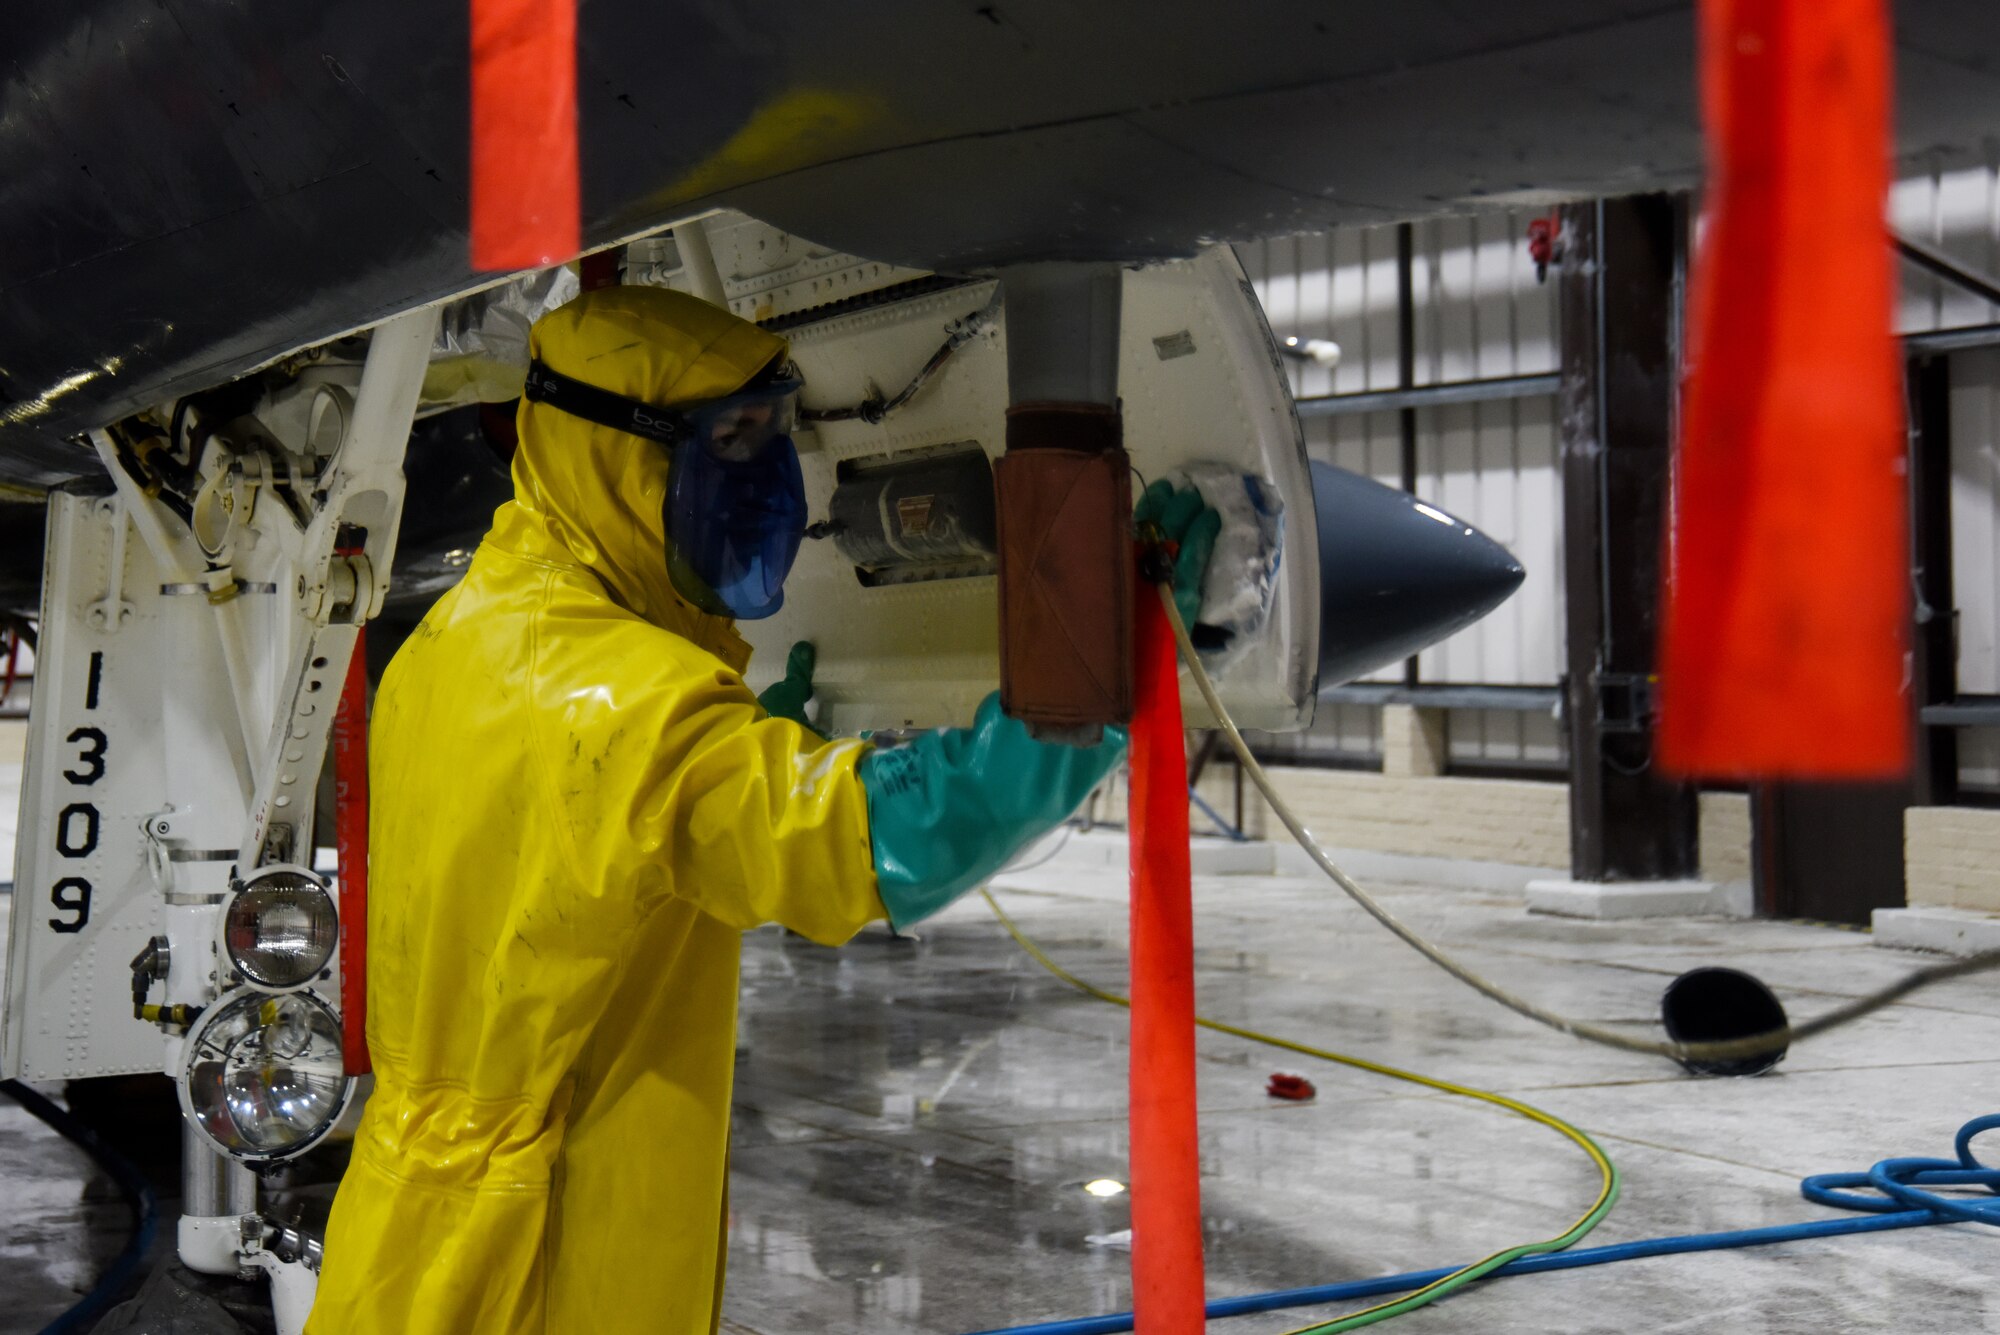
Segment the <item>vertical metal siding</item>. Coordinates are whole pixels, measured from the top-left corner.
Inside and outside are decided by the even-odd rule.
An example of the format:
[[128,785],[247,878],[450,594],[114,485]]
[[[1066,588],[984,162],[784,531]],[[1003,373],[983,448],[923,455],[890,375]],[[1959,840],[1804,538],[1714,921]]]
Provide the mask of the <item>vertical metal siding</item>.
[[[1991,274],[2000,271],[2000,176],[1999,163],[1984,167],[1947,172],[1935,171],[1901,180],[1892,188],[1890,203],[1891,224],[1900,232],[1940,249],[1967,266]],[[1902,268],[1901,328],[1907,332],[2000,322],[2000,308],[1937,278],[1905,264]]]
[[[1432,683],[1555,685],[1563,657],[1560,482],[1552,398],[1421,410],[1418,419],[1418,494],[1487,532],[1521,559],[1529,574],[1520,591],[1487,619],[1419,656],[1420,679]],[[1537,282],[1524,240],[1530,213],[1510,212],[1426,220],[1415,225],[1415,374],[1418,385],[1557,370],[1555,287]],[[1301,397],[1396,388],[1398,324],[1395,228],[1373,227],[1270,240],[1238,248],[1277,336],[1332,340],[1343,349],[1338,367],[1292,363],[1292,390]],[[1453,711],[1451,749],[1457,759],[1511,764],[1560,763],[1563,743],[1553,720],[1501,711]],[[1392,486],[1401,485],[1399,416],[1392,411],[1306,421],[1309,453]],[[1377,710],[1327,705],[1313,731],[1317,745],[1347,760],[1379,753]],[[1372,679],[1401,680],[1393,667]]]
[[[1425,682],[1552,685],[1561,673],[1563,624],[1560,485],[1552,402],[1532,400],[1425,410],[1419,416],[1418,491],[1510,547],[1530,572],[1521,592],[1484,621],[1421,655],[1419,673]],[[1531,213],[1513,211],[1428,220],[1415,224],[1416,377],[1419,384],[1550,371],[1558,368],[1555,291],[1536,282],[1523,239]],[[1336,369],[1295,362],[1292,388],[1300,397],[1391,388],[1397,384],[1396,229],[1378,226],[1278,239],[1239,248],[1276,334],[1336,341],[1344,353]],[[2000,348],[1954,353],[1952,370],[1953,514],[1960,692],[2000,695]],[[1892,225],[1990,274],[2000,273],[2000,149],[1993,162],[1975,169],[1921,172],[1896,183],[1889,201]],[[1553,718],[1502,711],[1453,711],[1450,748],[1456,760],[1531,764],[1561,761],[1564,740]],[[1307,444],[1312,455],[1396,486],[1400,476],[1397,416],[1391,412],[1308,421]],[[1904,265],[1900,323],[1904,333],[2000,322],[2000,308]],[[1360,760],[1379,753],[1379,720],[1374,709],[1328,706],[1314,729],[1314,743],[1342,758]],[[1970,788],[2000,791],[2000,729],[1966,729],[1961,735],[1962,779]]]
[[[1952,353],[1950,426],[1952,439],[1951,509],[1958,690],[1965,694],[2000,694],[2000,347]],[[1991,274],[2000,272],[2000,163],[1949,172],[1935,170],[1900,181],[1891,194],[1891,222],[1900,232],[1939,248],[1970,267]],[[1901,327],[1906,333],[2000,322],[2000,308],[1906,264],[1902,268]],[[1960,781],[1966,788],[1990,793],[2000,789],[2000,728],[1960,729]]]

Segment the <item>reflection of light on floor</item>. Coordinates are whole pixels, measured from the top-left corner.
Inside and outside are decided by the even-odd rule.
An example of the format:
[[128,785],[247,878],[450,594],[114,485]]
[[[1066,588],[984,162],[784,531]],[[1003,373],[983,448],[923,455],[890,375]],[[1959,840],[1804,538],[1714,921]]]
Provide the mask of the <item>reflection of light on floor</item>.
[[1117,1180],[1106,1178],[1100,1178],[1084,1184],[1084,1190],[1094,1196],[1104,1198],[1116,1196],[1123,1193],[1126,1189],[1125,1185]]

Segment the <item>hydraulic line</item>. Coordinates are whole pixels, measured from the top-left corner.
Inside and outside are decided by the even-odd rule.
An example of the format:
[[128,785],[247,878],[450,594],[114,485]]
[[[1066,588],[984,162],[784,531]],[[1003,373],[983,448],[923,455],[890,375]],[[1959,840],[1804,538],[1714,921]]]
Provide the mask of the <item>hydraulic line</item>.
[[1677,1061],[1717,1061],[1764,1055],[1853,1021],[1928,985],[2000,966],[2000,949],[1911,971],[1898,981],[1784,1029],[1727,1041],[1684,1043],[1641,1038],[1601,1025],[1565,1016],[1500,987],[1441,950],[1391,913],[1334,863],[1277,791],[1222,704],[1192,644],[1173,599],[1170,585],[1157,587],[1181,653],[1195,683],[1239,761],[1282,822],[1318,866],[1357,904],[1395,935],[1452,976],[1518,1014],[1563,1033],[1622,1050],[1668,1057]]
[[133,1212],[133,1232],[126,1246],[84,1297],[41,1329],[41,1335],[64,1335],[85,1330],[109,1306],[137,1270],[152,1245],[158,1222],[157,1201],[152,1185],[131,1162],[104,1142],[92,1129],[28,1085],[13,1079],[0,1080],[0,1092],[12,1098],[31,1114],[90,1155],[114,1180]]
[[[1323,1335],[1357,1329],[1426,1305],[1521,1258],[1567,1248],[1590,1233],[1614,1206],[1622,1185],[1618,1168],[1586,1132],[1550,1113],[1504,1095],[1451,1082],[1197,1015],[1194,1023],[1203,1028],[1495,1106],[1559,1132],[1585,1151],[1602,1175],[1599,1192],[1591,1207],[1566,1230],[1551,1238],[1505,1248],[1466,1266],[1429,1276],[1407,1296],[1308,1327],[1292,1335]],[[1088,982],[1064,969],[1019,929],[988,891],[981,889],[987,905],[1016,944],[1058,979],[1094,998],[1129,1008],[1130,999]]]
[[900,392],[885,400],[878,393],[856,405],[827,409],[799,409],[799,421],[809,424],[858,420],[872,425],[877,424],[906,405],[962,346],[978,335],[993,319],[997,305],[991,304],[949,325],[946,339]]

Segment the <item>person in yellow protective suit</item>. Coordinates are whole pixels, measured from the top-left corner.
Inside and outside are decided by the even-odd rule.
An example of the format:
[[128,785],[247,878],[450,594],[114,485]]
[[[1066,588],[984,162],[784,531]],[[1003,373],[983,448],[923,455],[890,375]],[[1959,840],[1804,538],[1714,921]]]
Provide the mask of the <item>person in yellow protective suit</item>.
[[749,653],[727,613],[769,611],[804,523],[784,478],[789,439],[772,434],[785,342],[708,304],[660,289],[612,288],[585,295],[537,323],[513,469],[515,499],[499,510],[462,583],[438,603],[386,670],[373,717],[368,1033],[377,1080],[331,1215],[310,1335],[710,1332],[718,1325],[740,932],[771,921],[831,945],[884,916],[901,927],[942,906],[1069,814],[1121,755],[1120,735],[1092,749],[1041,745],[988,701],[974,725],[887,749],[821,737],[762,708],[740,677]]

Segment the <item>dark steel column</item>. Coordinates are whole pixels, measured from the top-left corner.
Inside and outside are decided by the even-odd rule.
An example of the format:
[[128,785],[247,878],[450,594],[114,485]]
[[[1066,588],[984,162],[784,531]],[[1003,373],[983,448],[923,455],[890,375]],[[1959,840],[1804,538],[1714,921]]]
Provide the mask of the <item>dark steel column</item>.
[[1866,923],[1875,910],[1902,907],[1906,893],[1902,828],[1906,806],[1949,804],[1958,792],[1958,735],[1947,725],[1923,725],[1923,706],[1949,702],[1957,688],[1956,619],[1952,605],[1952,384],[1947,356],[1919,352],[1906,363],[1906,390],[1910,407],[1910,587],[1916,603],[1910,643],[1910,723],[1917,733],[1911,777],[1888,783],[1759,783],[1752,805],[1758,911],[1774,917],[1805,917],[1841,923]]
[[1663,779],[1653,770],[1653,674],[1671,446],[1675,419],[1686,207],[1674,196],[1650,195],[1564,207],[1559,286],[1562,377],[1560,432],[1564,502],[1568,664],[1565,702],[1570,743],[1572,875],[1590,881],[1686,878],[1698,871],[1698,807],[1695,787]]
[[[1950,702],[1956,697],[1956,619],[1952,561],[1950,389],[1950,361],[1946,354],[1913,355],[1906,364],[1910,411],[1913,586],[1915,597],[1913,638],[1913,708],[1920,712],[1925,706]],[[1958,788],[1957,734],[1953,726],[1917,726],[1912,803],[1919,805],[1943,805],[1955,802]]]
[[1867,924],[1874,909],[1902,907],[1906,900],[1904,814],[1909,805],[1949,804],[1957,793],[1957,738],[1951,726],[1924,726],[1919,719],[1924,706],[1949,702],[1956,695],[1955,629],[1950,502],[1951,461],[1949,360],[1945,353],[1916,353],[1907,360],[1906,387],[1909,419],[1910,536],[1913,598],[1911,720],[1915,743],[1910,779],[1879,783],[1782,782],[1757,786],[1752,807],[1758,911],[1768,915]]
[[[1415,388],[1414,229],[1412,223],[1397,224],[1398,389],[1406,393]],[[1412,494],[1416,492],[1418,472],[1418,409],[1407,403],[1398,410],[1400,479],[1402,490]],[[1417,686],[1420,679],[1418,655],[1410,655],[1403,664],[1403,679],[1406,686]]]

